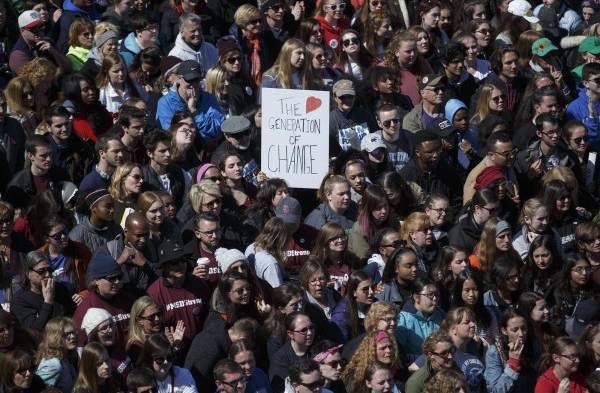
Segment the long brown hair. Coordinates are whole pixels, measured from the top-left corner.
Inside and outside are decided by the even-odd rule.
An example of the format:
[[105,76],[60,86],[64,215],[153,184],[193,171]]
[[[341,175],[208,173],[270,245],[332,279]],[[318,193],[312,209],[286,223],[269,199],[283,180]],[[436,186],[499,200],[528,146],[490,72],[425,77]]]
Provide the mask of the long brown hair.
[[286,258],[285,249],[288,239],[288,234],[285,222],[281,218],[273,217],[267,221],[261,233],[256,237],[255,244],[256,250],[264,250],[273,256],[279,263],[284,263]]

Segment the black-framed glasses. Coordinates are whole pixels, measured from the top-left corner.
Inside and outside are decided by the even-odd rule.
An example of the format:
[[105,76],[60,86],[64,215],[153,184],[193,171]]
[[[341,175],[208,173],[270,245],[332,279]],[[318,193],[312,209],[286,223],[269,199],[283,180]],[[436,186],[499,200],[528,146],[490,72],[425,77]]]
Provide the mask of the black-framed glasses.
[[346,3],[342,2],[342,3],[328,5],[327,8],[332,11],[335,11],[339,9],[341,11],[345,9],[346,7]]
[[434,292],[430,293],[420,293],[417,295],[423,296],[427,298],[432,301],[435,299],[439,298],[439,294],[437,292]]
[[67,237],[68,233],[68,229],[64,228],[62,230],[56,233],[51,235],[49,233],[48,237],[56,241],[58,241],[62,239],[63,237]]
[[352,44],[357,44],[359,43],[359,39],[356,37],[352,37],[354,38],[344,39],[343,41],[343,45],[346,47],[350,46]]
[[143,180],[143,176],[142,175],[138,175],[137,174],[133,175],[128,175],[132,178],[137,182],[138,182],[142,180]]
[[161,365],[162,365],[168,362],[173,362],[174,358],[173,355],[167,355],[165,356],[159,356],[153,357],[153,360],[156,364]]
[[229,58],[228,57],[227,62],[232,65],[238,62],[241,62],[241,57],[239,56],[233,56]]
[[563,357],[573,362],[580,360],[580,354],[576,353],[578,354],[564,355],[566,354],[558,354],[558,356]]
[[314,325],[310,325],[298,330],[294,330],[294,332],[305,336],[307,335],[309,331],[314,333],[315,329]]
[[344,241],[348,239],[348,236],[345,234],[340,234],[342,235],[335,236],[329,239],[328,238],[328,242],[337,241]]
[[212,181],[216,183],[217,182],[219,182],[223,180],[222,176],[214,176],[210,177],[206,177],[205,179],[211,180]]
[[147,25],[143,30],[150,31],[158,31],[159,28],[157,24],[149,24],[151,25]]
[[314,392],[317,391],[318,391],[322,388],[323,384],[323,379],[322,381],[321,379],[311,383],[300,383],[297,385],[303,386],[307,389]]
[[328,362],[321,362],[322,365],[326,365],[336,369],[339,367],[344,367],[346,363],[343,359],[341,360],[335,360]]
[[33,269],[31,270],[41,276],[52,275],[53,270],[52,269],[51,267],[46,267],[48,268],[37,269]]
[[105,277],[103,278],[113,284],[119,282],[123,279],[123,274],[115,274],[117,275],[113,275]]
[[76,337],[77,335],[76,331],[72,330],[68,331],[63,332],[63,337],[66,338],[74,336]]
[[449,208],[430,208],[430,210],[434,211],[439,214],[447,214],[447,213],[449,210]]
[[445,351],[441,352],[434,352],[432,351],[431,353],[437,356],[448,359],[449,358],[456,352],[456,348],[455,347],[451,347],[451,348]]
[[507,151],[501,152],[494,152],[492,153],[497,154],[505,157],[506,158],[516,155],[517,151],[518,153],[518,148],[514,148],[512,149]]
[[226,382],[228,381],[220,381],[224,384],[230,386],[230,387],[235,389],[238,386],[245,386],[248,382],[248,378],[244,376],[242,376],[242,377],[232,381]]
[[393,123],[397,125],[398,124],[400,124],[401,120],[402,119],[397,118],[393,118],[391,119],[387,119],[389,120],[382,121],[382,125],[383,123],[384,127],[389,128],[392,124]]
[[26,375],[27,372],[32,373],[34,373],[36,369],[37,368],[33,365],[32,365],[29,367],[21,368],[15,371],[16,374],[25,375]]

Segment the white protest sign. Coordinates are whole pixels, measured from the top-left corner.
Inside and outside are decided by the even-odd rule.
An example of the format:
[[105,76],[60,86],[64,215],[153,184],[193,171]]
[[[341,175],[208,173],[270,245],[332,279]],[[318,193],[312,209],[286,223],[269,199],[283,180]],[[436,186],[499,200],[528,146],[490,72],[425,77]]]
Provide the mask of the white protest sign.
[[283,178],[290,187],[301,188],[318,189],[324,176],[328,173],[329,159],[329,93],[324,91],[282,89],[262,88],[262,94],[261,159],[261,170],[270,178]]

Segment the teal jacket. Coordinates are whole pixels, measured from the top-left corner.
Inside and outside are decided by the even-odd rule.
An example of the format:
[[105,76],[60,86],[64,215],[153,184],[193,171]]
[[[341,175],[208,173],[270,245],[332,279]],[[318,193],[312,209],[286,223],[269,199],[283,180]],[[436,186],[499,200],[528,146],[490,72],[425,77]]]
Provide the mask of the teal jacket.
[[426,316],[421,312],[416,310],[412,302],[409,301],[404,304],[403,310],[399,313],[397,321],[397,326],[395,334],[398,344],[402,347],[408,358],[412,363],[418,356],[422,354],[422,345],[424,341],[429,335],[438,330],[444,317],[444,313],[439,308],[434,311],[432,315]]

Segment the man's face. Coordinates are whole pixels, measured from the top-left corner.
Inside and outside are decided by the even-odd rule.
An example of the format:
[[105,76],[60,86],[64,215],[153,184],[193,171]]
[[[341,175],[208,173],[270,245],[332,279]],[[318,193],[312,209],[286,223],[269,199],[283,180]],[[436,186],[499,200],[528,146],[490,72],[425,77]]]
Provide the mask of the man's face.
[[33,166],[44,173],[50,169],[52,165],[52,157],[50,147],[46,145],[36,147],[34,155],[29,153],[27,155]]
[[124,132],[128,134],[132,139],[137,140],[143,137],[144,132],[146,124],[145,120],[138,118],[132,118],[129,127],[123,126]]
[[201,219],[198,223],[197,227],[195,231],[196,238],[210,249],[216,249],[219,243],[221,234],[220,231],[219,223]]
[[226,393],[243,393],[245,390],[247,381],[246,377],[241,373],[224,373],[222,380],[217,380],[216,382],[221,392]]
[[596,94],[600,94],[600,74],[592,74],[594,75],[590,75],[588,79],[583,82],[585,87],[592,93]]
[[70,120],[68,117],[58,116],[52,116],[49,126],[50,127],[50,131],[54,139],[60,141],[66,141],[69,137],[71,133]]
[[442,8],[440,11],[440,19],[438,23],[438,27],[443,30],[446,30],[450,28],[452,23],[452,19],[451,21],[452,15],[451,10],[448,8]]
[[334,99],[335,101],[338,109],[342,112],[346,113],[350,112],[354,104],[355,100],[355,96],[351,95],[343,95],[339,97],[335,94]]
[[383,133],[391,137],[396,135],[400,128],[401,120],[398,111],[394,109],[394,110],[382,112],[379,112],[378,119],[378,126],[382,129]]
[[416,150],[416,155],[418,159],[425,168],[432,170],[436,168],[440,160],[441,155],[442,151],[442,144],[440,140],[435,140],[431,141],[427,141],[418,146]]
[[149,227],[147,222],[145,221],[139,223],[135,222],[131,227],[126,227],[124,231],[125,237],[125,245],[130,245],[137,250],[141,251],[145,248],[149,235]]
[[21,35],[26,43],[30,46],[34,46],[41,39],[43,35],[43,31],[41,26],[38,26],[38,27],[27,29],[24,28],[20,29]]
[[250,144],[250,129],[234,134],[224,133],[224,135],[226,140],[237,149],[242,150],[247,150]]
[[106,152],[101,151],[100,154],[106,161],[109,165],[116,168],[124,163],[124,146],[120,140],[116,139],[114,140],[110,140],[107,145],[108,145]]
[[171,161],[171,156],[170,152],[171,146],[171,141],[166,142],[160,141],[156,146],[153,152],[149,152],[150,159],[160,165],[167,166]]
[[201,44],[203,40],[202,29],[201,24],[192,22],[187,22],[183,27],[181,33],[182,38],[185,42],[193,47],[197,47]]
[[513,143],[509,141],[510,142],[497,142],[492,151],[488,153],[491,161],[496,165],[502,167],[507,167],[511,166],[514,160],[516,153]]
[[544,113],[550,113],[554,116],[558,117],[560,115],[561,109],[560,105],[556,96],[543,96],[539,104],[534,104],[534,108],[537,115]]
[[279,3],[275,2],[275,4],[271,5],[268,9],[266,13],[268,18],[273,20],[276,21],[282,21],[285,15],[286,9],[285,5],[283,3]]
[[427,86],[421,90],[421,95],[424,101],[434,105],[439,105],[443,103],[444,99],[444,86],[440,85],[435,86]]
[[506,52],[502,57],[502,66],[501,73],[505,78],[509,79],[513,79],[517,77],[518,73],[518,63],[517,65],[518,58],[518,54],[515,52]]
[[142,30],[137,32],[137,36],[140,42],[146,47],[156,43],[157,38],[158,36],[159,28],[157,24],[149,24]]
[[453,347],[451,343],[443,341],[435,344],[434,348],[434,352],[429,354],[429,358],[431,362],[432,367],[436,370],[445,369],[449,369],[453,367]]
[[542,131],[537,131],[537,135],[540,139],[542,143],[549,147],[556,147],[559,141],[561,133],[560,124],[555,124],[548,122],[543,122],[543,127]]
[[312,372],[307,374],[300,374],[300,383],[296,384],[293,384],[294,393],[316,393],[321,391],[322,382],[321,379],[321,374],[319,370],[316,370]]
[[448,60],[448,64],[444,66],[447,73],[448,77],[460,77],[464,68],[463,61],[464,63],[464,58],[462,57],[458,57]]

